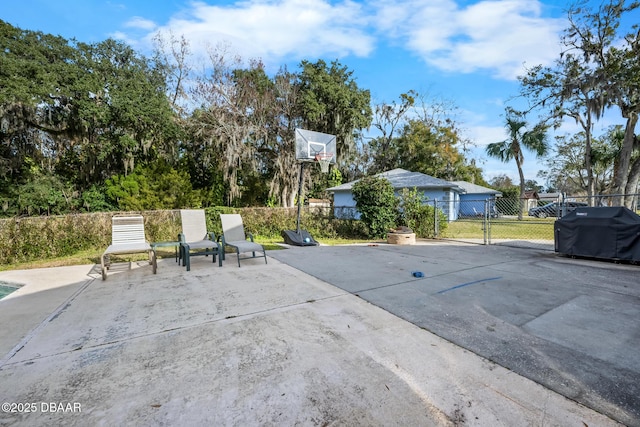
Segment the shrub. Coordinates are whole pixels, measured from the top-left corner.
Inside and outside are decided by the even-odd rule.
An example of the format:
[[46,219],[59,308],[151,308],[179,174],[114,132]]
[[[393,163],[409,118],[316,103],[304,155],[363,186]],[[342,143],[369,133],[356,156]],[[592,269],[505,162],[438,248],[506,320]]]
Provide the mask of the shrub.
[[[179,210],[156,210],[154,211],[140,211],[89,213],[69,215],[0,219],[0,265],[39,261],[67,256],[86,251],[96,253],[93,262],[99,263],[99,255],[111,242],[111,217],[115,214],[141,214],[144,218],[147,239],[151,242],[175,241],[181,228]],[[245,208],[213,207],[205,209],[208,228],[219,235],[221,231],[219,213],[238,213],[242,215],[246,231],[253,233],[257,239],[281,239],[281,230],[296,228],[297,208]],[[366,238],[368,230],[362,221],[351,219],[337,219],[332,217],[330,212],[305,208],[302,213],[301,226],[317,239],[330,238]]]
[[146,166],[136,166],[135,171],[127,175],[116,175],[105,181],[105,193],[109,204],[117,205],[119,209],[128,211],[141,210],[168,209],[175,209],[187,207],[199,207],[202,203],[200,193],[193,190],[188,174],[183,171],[175,170],[163,162],[157,162],[152,165]]
[[[428,199],[423,192],[418,192],[416,188],[410,190],[405,188],[401,191],[398,212],[398,223],[406,226],[412,229],[416,236],[422,238],[431,238],[435,237],[435,207],[427,203]],[[439,208],[437,211],[439,232],[444,232],[448,226],[448,222],[445,214]]]
[[387,179],[381,177],[372,176],[361,179],[353,185],[353,196],[356,203],[356,207],[360,214],[360,219],[368,228],[370,237],[384,237],[389,229],[394,227],[397,215],[398,200],[395,196],[393,187]]

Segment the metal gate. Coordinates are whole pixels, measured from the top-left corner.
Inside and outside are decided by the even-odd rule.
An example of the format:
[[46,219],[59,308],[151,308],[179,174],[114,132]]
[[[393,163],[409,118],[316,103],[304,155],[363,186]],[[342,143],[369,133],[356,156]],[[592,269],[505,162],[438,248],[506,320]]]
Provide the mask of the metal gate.
[[[498,199],[492,198],[488,199],[468,200],[460,201],[457,218],[449,222],[439,237],[486,245],[496,244],[554,251],[553,226],[556,215],[529,216],[525,200],[504,198]],[[522,215],[517,214],[522,211]]]
[[[441,238],[445,238],[473,243],[488,245],[494,244],[554,251],[554,224],[556,219],[560,218],[580,206],[612,206],[620,199],[619,195],[600,195],[594,196],[590,199],[585,196],[571,196],[560,195],[553,198],[545,199],[497,198],[458,201],[457,215],[450,219],[446,227],[441,227],[437,236]],[[635,194],[625,196],[634,201],[636,212],[640,212],[640,195]],[[436,201],[434,203],[438,209],[445,208]]]

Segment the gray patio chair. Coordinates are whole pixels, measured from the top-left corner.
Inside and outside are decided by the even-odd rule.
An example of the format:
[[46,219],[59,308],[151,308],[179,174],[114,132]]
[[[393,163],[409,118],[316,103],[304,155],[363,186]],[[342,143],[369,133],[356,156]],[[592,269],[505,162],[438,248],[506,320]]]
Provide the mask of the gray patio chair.
[[179,257],[188,271],[190,271],[190,257],[202,255],[207,256],[212,255],[212,261],[215,262],[218,255],[218,264],[221,268],[224,255],[216,239],[215,233],[207,231],[205,212],[204,210],[181,210],[182,231],[179,235],[180,248],[179,249]]
[[[249,259],[258,257],[255,252],[262,252],[266,265],[267,259],[265,250],[263,246],[255,242],[252,233],[247,233],[249,239],[248,241],[245,232],[242,217],[238,214],[220,214],[221,223],[223,232],[222,239],[223,246],[228,246],[234,249],[238,258],[238,265],[240,268],[240,259]],[[240,258],[240,253],[247,253],[251,252],[252,256]]]
[[111,266],[110,255],[128,254],[146,252],[149,254],[149,261],[153,268],[154,275],[157,270],[157,263],[155,254],[145,236],[144,223],[144,218],[140,215],[133,215],[127,216],[117,215],[112,217],[112,243],[101,256],[101,263],[102,279],[106,281],[107,275],[107,271]]

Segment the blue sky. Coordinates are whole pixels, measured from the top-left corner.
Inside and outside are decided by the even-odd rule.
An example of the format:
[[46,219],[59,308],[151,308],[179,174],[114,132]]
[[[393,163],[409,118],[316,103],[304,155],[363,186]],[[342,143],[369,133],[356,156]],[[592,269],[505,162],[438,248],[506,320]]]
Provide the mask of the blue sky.
[[[301,60],[336,59],[351,69],[359,87],[370,90],[374,103],[398,101],[400,94],[414,89],[431,99],[451,103],[457,107],[455,117],[465,135],[475,145],[469,154],[483,170],[487,180],[498,174],[508,174],[516,183],[518,179],[515,164],[505,164],[484,155],[485,144],[505,140],[503,111],[506,105],[518,106],[521,100],[513,99],[520,91],[516,78],[528,67],[551,64],[560,52],[559,38],[566,25],[566,1],[550,0],[378,0],[369,1],[287,0],[200,1],[169,0],[22,0],[2,3],[0,18],[23,29],[36,30],[86,42],[98,42],[110,37],[123,40],[142,53],[151,53],[153,36],[158,30],[186,36],[194,54],[204,54],[207,48],[222,43],[245,59],[260,58],[269,70],[276,70],[284,64],[294,71]],[[525,156],[525,177],[543,183],[535,174],[544,167],[530,153]],[[559,132],[575,132],[576,126],[568,122]],[[612,123],[605,121],[596,127],[596,135]]]

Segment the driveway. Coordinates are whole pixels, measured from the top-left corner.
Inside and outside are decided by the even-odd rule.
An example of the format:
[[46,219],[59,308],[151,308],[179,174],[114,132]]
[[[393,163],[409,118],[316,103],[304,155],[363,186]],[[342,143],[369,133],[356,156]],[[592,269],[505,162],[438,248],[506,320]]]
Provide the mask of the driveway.
[[[552,252],[497,246],[484,246],[442,241],[425,241],[413,246],[385,245],[298,247],[270,252],[270,256],[351,293],[395,315],[565,396],[627,425],[640,426],[640,284],[640,266],[559,257]],[[414,277],[413,272],[423,272],[423,277]]]

